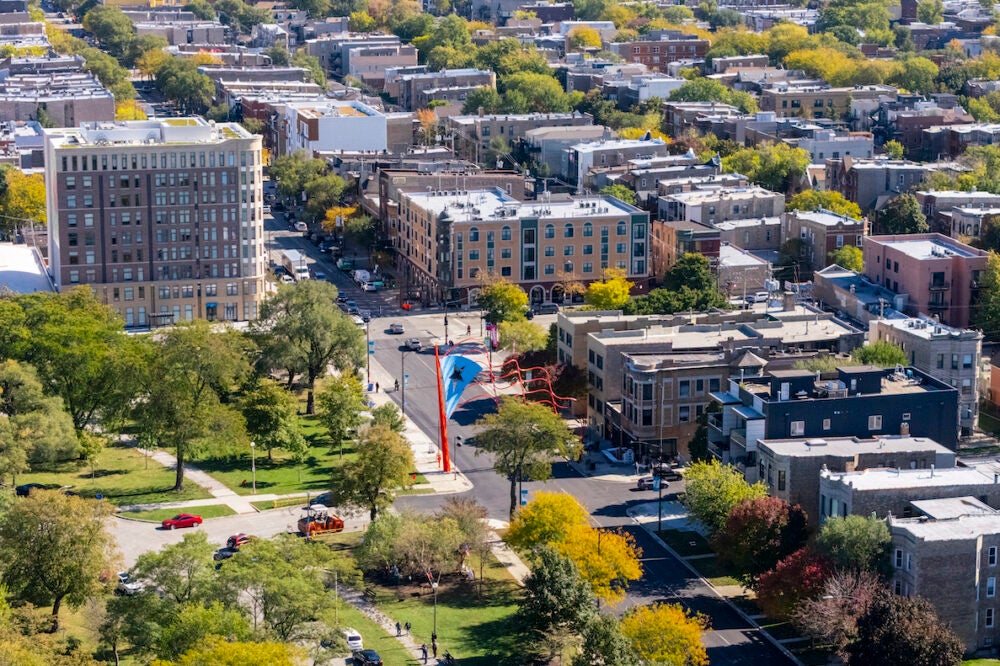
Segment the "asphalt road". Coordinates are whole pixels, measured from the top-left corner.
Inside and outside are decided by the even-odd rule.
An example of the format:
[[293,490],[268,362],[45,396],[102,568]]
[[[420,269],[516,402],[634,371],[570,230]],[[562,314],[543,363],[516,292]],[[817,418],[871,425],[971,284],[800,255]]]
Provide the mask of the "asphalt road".
[[[712,626],[704,638],[712,666],[782,666],[790,662],[723,601],[712,588],[691,573],[626,514],[630,504],[654,500],[652,491],[637,492],[629,484],[584,477],[564,461],[555,463],[550,481],[524,483],[529,493],[542,489],[559,489],[574,495],[589,511],[596,526],[623,529],[632,534],[643,553],[644,577],[631,585],[625,601],[615,610],[622,612],[630,607],[661,601],[676,602],[710,617]],[[405,413],[435,441],[438,428],[437,388],[433,352],[402,352],[404,339],[417,336],[426,344],[445,341],[444,315],[441,311],[404,313],[399,309],[396,292],[364,293],[302,234],[288,231],[283,218],[266,220],[270,250],[295,249],[305,252],[313,269],[323,271],[342,293],[357,301],[361,309],[376,312],[381,305],[383,318],[371,320],[370,336],[375,342],[375,358],[392,376],[402,380],[405,353],[405,374],[410,375],[405,390]],[[473,496],[486,507],[492,519],[508,519],[509,485],[493,472],[489,456],[477,456],[475,446],[452,447],[452,459],[474,485]],[[466,440],[475,433],[474,422],[496,407],[488,388],[472,385],[466,391],[467,402],[457,410],[447,426],[452,443],[459,434]],[[479,333],[478,312],[450,312],[448,337],[460,342],[469,326],[475,338]],[[432,495],[400,497],[396,508],[426,511],[436,509],[446,498]],[[267,533],[256,521],[265,520],[272,533],[283,531],[292,518],[279,511],[273,516],[251,518],[255,534]],[[226,522],[211,539],[221,544],[234,529]],[[405,324],[404,335],[390,335],[386,330],[390,322]],[[537,322],[546,327],[556,317],[538,317]],[[149,538],[177,539],[169,531]],[[403,392],[390,394],[397,403],[402,403]]]

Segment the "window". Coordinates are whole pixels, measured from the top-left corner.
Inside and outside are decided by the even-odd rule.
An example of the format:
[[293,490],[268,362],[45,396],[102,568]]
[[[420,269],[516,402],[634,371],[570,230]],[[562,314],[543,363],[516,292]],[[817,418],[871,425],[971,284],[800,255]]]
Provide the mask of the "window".
[[995,597],[996,593],[996,577],[988,577],[986,584],[986,594],[987,598],[991,598]]
[[583,227],[583,237],[593,237],[593,226],[591,222],[586,222]]
[[544,256],[549,257],[555,256],[555,247],[553,246],[545,246],[544,251]]
[[501,267],[501,276],[504,277],[510,277],[512,274],[512,268],[509,266],[505,266]]
[[786,487],[786,470],[778,470],[778,491],[784,491]]
[[908,571],[912,570],[912,554],[908,553],[907,552],[906,561],[906,570]]
[[619,222],[617,226],[616,234],[620,236],[625,236],[627,232],[626,226],[626,222]]
[[552,264],[546,264],[544,267],[544,271],[543,271],[545,275],[553,275],[554,273],[554,265]]
[[566,223],[564,227],[564,238],[574,238],[574,228],[572,223]]
[[574,269],[574,266],[572,261],[566,261],[564,264],[564,269],[563,267],[564,272],[568,273],[572,273]]
[[684,423],[690,422],[690,406],[680,406],[678,411],[679,417],[679,422]]
[[992,628],[994,625],[995,617],[994,608],[986,608],[985,611],[985,626],[988,628]]
[[555,237],[555,232],[554,225],[550,224],[546,224],[544,231],[544,238],[551,239]]
[[870,415],[868,419],[868,430],[882,430],[882,415]]
[[903,551],[900,549],[895,549],[894,556],[894,564],[895,568],[902,568],[903,562]]
[[804,427],[804,421],[801,420],[797,421],[792,421],[790,424],[790,437],[800,437],[804,435],[805,428]]
[[679,382],[679,386],[678,397],[690,397],[690,380],[683,380]]
[[968,369],[972,368],[972,357],[971,353],[963,355],[962,365],[963,369]]
[[997,566],[997,560],[998,550],[996,546],[988,548],[988,566]]
[[479,230],[475,227],[471,227],[469,230],[469,242],[479,242]]
[[501,240],[507,241],[511,240],[512,235],[510,226],[503,226],[501,232]]
[[592,273],[593,271],[593,263],[589,262],[584,262],[582,268],[582,272],[585,273]]

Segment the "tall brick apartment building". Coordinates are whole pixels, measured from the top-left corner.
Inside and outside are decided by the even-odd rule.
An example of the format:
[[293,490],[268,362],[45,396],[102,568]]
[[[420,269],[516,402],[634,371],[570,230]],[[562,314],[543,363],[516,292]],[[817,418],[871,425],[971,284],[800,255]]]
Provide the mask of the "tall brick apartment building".
[[77,127],[44,130],[50,268],[58,290],[86,284],[92,287],[99,299],[117,311],[131,328],[196,319],[244,321],[256,318],[264,292],[263,277],[267,267],[262,212],[261,139],[236,124],[208,122],[198,117],[142,121],[87,123]]
[[651,70],[665,71],[668,64],[679,60],[704,58],[710,47],[710,42],[695,35],[684,33],[678,30],[661,30],[649,32],[643,39],[631,42],[611,44],[611,48],[626,61],[647,65]]

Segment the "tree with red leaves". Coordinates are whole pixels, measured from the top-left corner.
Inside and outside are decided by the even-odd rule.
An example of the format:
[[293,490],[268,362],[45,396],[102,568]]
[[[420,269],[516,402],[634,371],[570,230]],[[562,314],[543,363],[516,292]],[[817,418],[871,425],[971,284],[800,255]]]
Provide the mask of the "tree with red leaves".
[[731,510],[724,528],[713,539],[716,552],[721,560],[733,566],[740,573],[736,576],[744,586],[755,590],[759,575],[774,568],[780,561],[805,545],[808,535],[806,514],[799,505],[792,506],[780,498],[764,497],[742,501]]
[[773,569],[758,576],[757,603],[768,617],[779,619],[789,618],[803,601],[817,596],[823,591],[825,583],[833,572],[833,568],[828,561],[809,547],[804,547],[780,561]]
[[832,647],[839,654],[846,659],[846,647],[857,639],[858,619],[867,612],[875,600],[890,593],[884,581],[875,573],[861,569],[840,569],[828,576],[817,593],[802,599],[797,605],[791,617],[793,624],[815,642]]

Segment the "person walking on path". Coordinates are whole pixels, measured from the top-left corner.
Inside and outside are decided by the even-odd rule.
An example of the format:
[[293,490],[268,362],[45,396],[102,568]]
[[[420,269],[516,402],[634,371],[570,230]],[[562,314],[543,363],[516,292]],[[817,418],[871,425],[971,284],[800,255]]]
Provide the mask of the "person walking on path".
[[375,391],[377,394],[380,390],[380,386],[379,382],[376,382],[375,385]]
[[406,636],[410,634],[411,626],[411,622],[407,621],[404,626]]
[[398,637],[402,635],[401,633],[402,625],[397,621],[395,625],[396,632],[396,636]]
[[427,664],[428,656],[428,651],[427,646],[426,644],[422,644],[420,648],[421,650],[422,660],[424,664]]
[[436,641],[432,641],[432,656],[435,660],[437,659],[437,655],[438,647]]

